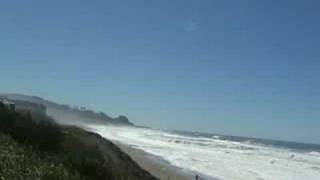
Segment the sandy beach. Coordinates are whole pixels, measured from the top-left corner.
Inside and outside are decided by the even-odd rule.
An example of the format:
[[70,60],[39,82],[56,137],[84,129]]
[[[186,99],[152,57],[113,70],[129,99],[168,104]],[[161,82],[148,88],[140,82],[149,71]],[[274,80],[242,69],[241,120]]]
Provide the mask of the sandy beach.
[[115,143],[122,151],[126,153],[136,162],[144,169],[156,177],[162,180],[194,180],[195,178],[195,174],[184,171],[184,170],[177,167],[171,165],[167,162],[153,155],[147,153],[141,150],[130,147],[127,145],[119,143]]

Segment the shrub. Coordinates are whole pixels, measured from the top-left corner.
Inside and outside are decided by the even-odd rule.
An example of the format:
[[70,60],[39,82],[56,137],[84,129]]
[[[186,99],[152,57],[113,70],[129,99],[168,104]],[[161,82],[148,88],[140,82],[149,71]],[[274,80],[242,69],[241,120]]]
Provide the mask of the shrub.
[[59,162],[59,157],[52,155],[46,154],[48,155],[44,156],[39,152],[30,147],[19,144],[13,139],[10,136],[0,133],[0,175],[1,180],[32,180],[36,179],[43,180],[80,180],[85,179],[77,172],[72,170],[63,164]]

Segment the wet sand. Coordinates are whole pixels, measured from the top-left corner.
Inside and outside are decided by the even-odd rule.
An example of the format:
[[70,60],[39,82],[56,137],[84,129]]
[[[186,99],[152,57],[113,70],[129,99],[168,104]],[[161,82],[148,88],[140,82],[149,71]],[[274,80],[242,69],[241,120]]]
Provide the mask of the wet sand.
[[195,178],[195,174],[188,172],[187,172],[180,168],[170,165],[169,163],[162,159],[153,155],[147,153],[143,151],[120,143],[116,143],[116,144],[121,150],[127,154],[144,169],[156,177],[162,180],[194,180]]

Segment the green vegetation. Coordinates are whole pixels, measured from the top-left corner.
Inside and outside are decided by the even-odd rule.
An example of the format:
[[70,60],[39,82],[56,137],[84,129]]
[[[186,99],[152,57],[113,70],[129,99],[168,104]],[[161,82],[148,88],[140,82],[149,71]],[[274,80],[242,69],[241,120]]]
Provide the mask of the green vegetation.
[[9,136],[2,133],[0,133],[0,180],[33,180],[37,179],[50,180],[66,180],[64,179],[73,180],[80,180],[82,179],[78,172],[73,171],[60,162],[59,157],[47,154],[45,155],[35,150],[31,147],[29,147],[19,144],[13,139]]
[[141,168],[127,155],[112,143],[104,139],[98,135],[79,128],[62,126],[58,125],[50,118],[46,116],[31,116],[32,113],[20,114],[14,111],[8,109],[0,102],[0,180],[18,180],[23,179],[56,180],[88,179],[97,180],[124,180],[128,179],[133,180],[156,179]]

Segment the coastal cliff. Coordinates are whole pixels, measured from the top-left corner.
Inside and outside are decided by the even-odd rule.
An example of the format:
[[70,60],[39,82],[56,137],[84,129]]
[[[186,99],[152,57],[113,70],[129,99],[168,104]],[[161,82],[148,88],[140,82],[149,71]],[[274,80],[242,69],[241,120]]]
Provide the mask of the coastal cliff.
[[5,143],[0,145],[0,171],[2,179],[81,179],[104,180],[116,179],[145,180],[157,179],[143,169],[126,154],[119,149],[116,145],[97,134],[72,126],[63,126],[58,124],[51,118],[47,116],[34,116],[30,113],[24,114],[9,110],[0,101],[0,140]]
[[79,107],[74,105],[74,106],[63,104],[61,104],[41,98],[36,96],[32,96],[20,94],[0,94],[0,96],[7,98],[11,100],[16,103],[17,109],[33,109],[42,110],[44,106],[47,115],[55,119],[55,121],[59,123],[64,124],[74,125],[80,123],[108,124],[111,125],[134,126],[134,124],[125,116],[121,115],[114,118],[110,116],[103,112],[96,112],[83,106]]

